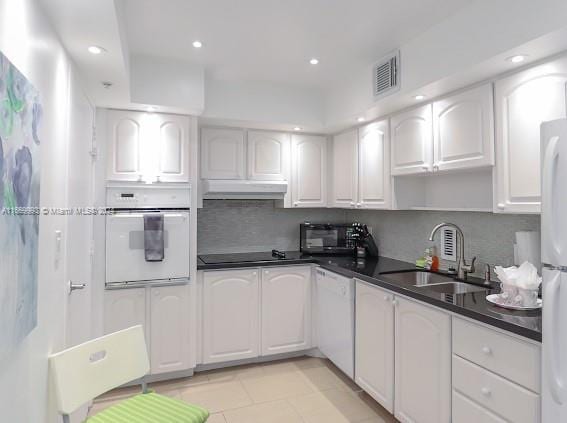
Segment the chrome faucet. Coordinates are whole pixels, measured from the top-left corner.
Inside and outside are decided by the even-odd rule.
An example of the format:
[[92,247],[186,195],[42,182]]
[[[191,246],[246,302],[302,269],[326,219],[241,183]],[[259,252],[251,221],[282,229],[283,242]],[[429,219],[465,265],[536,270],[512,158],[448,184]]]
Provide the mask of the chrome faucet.
[[476,260],[476,257],[473,257],[470,265],[467,265],[464,254],[464,236],[462,230],[456,225],[452,223],[447,223],[443,222],[434,227],[429,237],[429,241],[433,241],[436,233],[441,227],[447,226],[455,228],[457,233],[457,243],[459,244],[458,253],[458,257],[457,276],[459,279],[466,280],[468,273],[474,273],[475,269],[474,264]]

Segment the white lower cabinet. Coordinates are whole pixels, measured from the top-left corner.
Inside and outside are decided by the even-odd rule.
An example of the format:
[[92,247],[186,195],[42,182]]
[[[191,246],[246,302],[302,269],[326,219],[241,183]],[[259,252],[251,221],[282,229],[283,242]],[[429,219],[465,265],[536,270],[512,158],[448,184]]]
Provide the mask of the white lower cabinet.
[[506,420],[504,420],[482,407],[467,397],[456,391],[453,391],[452,400],[452,421],[456,423],[506,423]]
[[149,331],[147,326],[146,313],[146,288],[137,288],[135,289],[124,289],[106,290],[104,293],[104,333],[108,334],[137,325],[143,325],[147,344],[149,340]]
[[150,291],[150,329],[151,333],[150,356],[151,373],[155,374],[171,372],[191,368],[190,353],[189,313],[190,307],[189,302],[188,285],[152,287]]
[[389,292],[356,280],[356,314],[355,359],[355,382],[386,409],[392,413],[394,409],[394,311],[393,302],[394,296]]
[[104,334],[112,333],[136,325],[143,325],[150,359],[150,374],[158,374],[186,370],[192,367],[189,306],[189,285],[176,285],[174,286],[146,287],[139,288],[106,290],[104,301]]
[[451,421],[451,317],[446,313],[410,300],[395,297],[395,417],[402,422],[421,423],[442,423]]
[[262,355],[267,355],[305,350],[311,347],[311,266],[291,266],[278,268],[265,268],[262,272],[261,293],[261,340],[262,346],[261,351]]
[[203,273],[203,363],[208,364],[257,357],[259,352],[259,280],[258,269],[212,271]]

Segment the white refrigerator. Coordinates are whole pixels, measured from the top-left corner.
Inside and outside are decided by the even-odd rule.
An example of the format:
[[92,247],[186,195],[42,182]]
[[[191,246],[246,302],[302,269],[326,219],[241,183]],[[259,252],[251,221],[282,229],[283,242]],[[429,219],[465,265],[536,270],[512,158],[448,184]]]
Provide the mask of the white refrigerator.
[[541,127],[542,198],[541,231],[542,240],[541,249],[543,268],[543,317],[542,370],[542,423],[554,423],[567,422],[567,119],[543,123]]

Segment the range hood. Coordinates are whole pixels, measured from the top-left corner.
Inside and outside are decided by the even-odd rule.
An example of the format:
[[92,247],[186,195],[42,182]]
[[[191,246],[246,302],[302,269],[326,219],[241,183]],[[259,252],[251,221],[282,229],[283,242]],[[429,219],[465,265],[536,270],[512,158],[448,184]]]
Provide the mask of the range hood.
[[288,181],[265,181],[243,180],[216,180],[208,179],[202,181],[202,190],[204,199],[283,199],[287,191]]

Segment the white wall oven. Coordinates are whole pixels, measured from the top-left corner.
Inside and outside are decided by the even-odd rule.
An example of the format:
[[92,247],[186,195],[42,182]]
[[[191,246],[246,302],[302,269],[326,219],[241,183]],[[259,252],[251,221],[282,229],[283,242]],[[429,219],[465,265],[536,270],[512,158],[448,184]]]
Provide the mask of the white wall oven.
[[124,186],[107,188],[107,206],[113,210],[106,218],[106,288],[116,288],[155,284],[171,284],[188,283],[190,276],[190,231],[189,188],[181,188],[173,186],[145,187],[131,187]]

